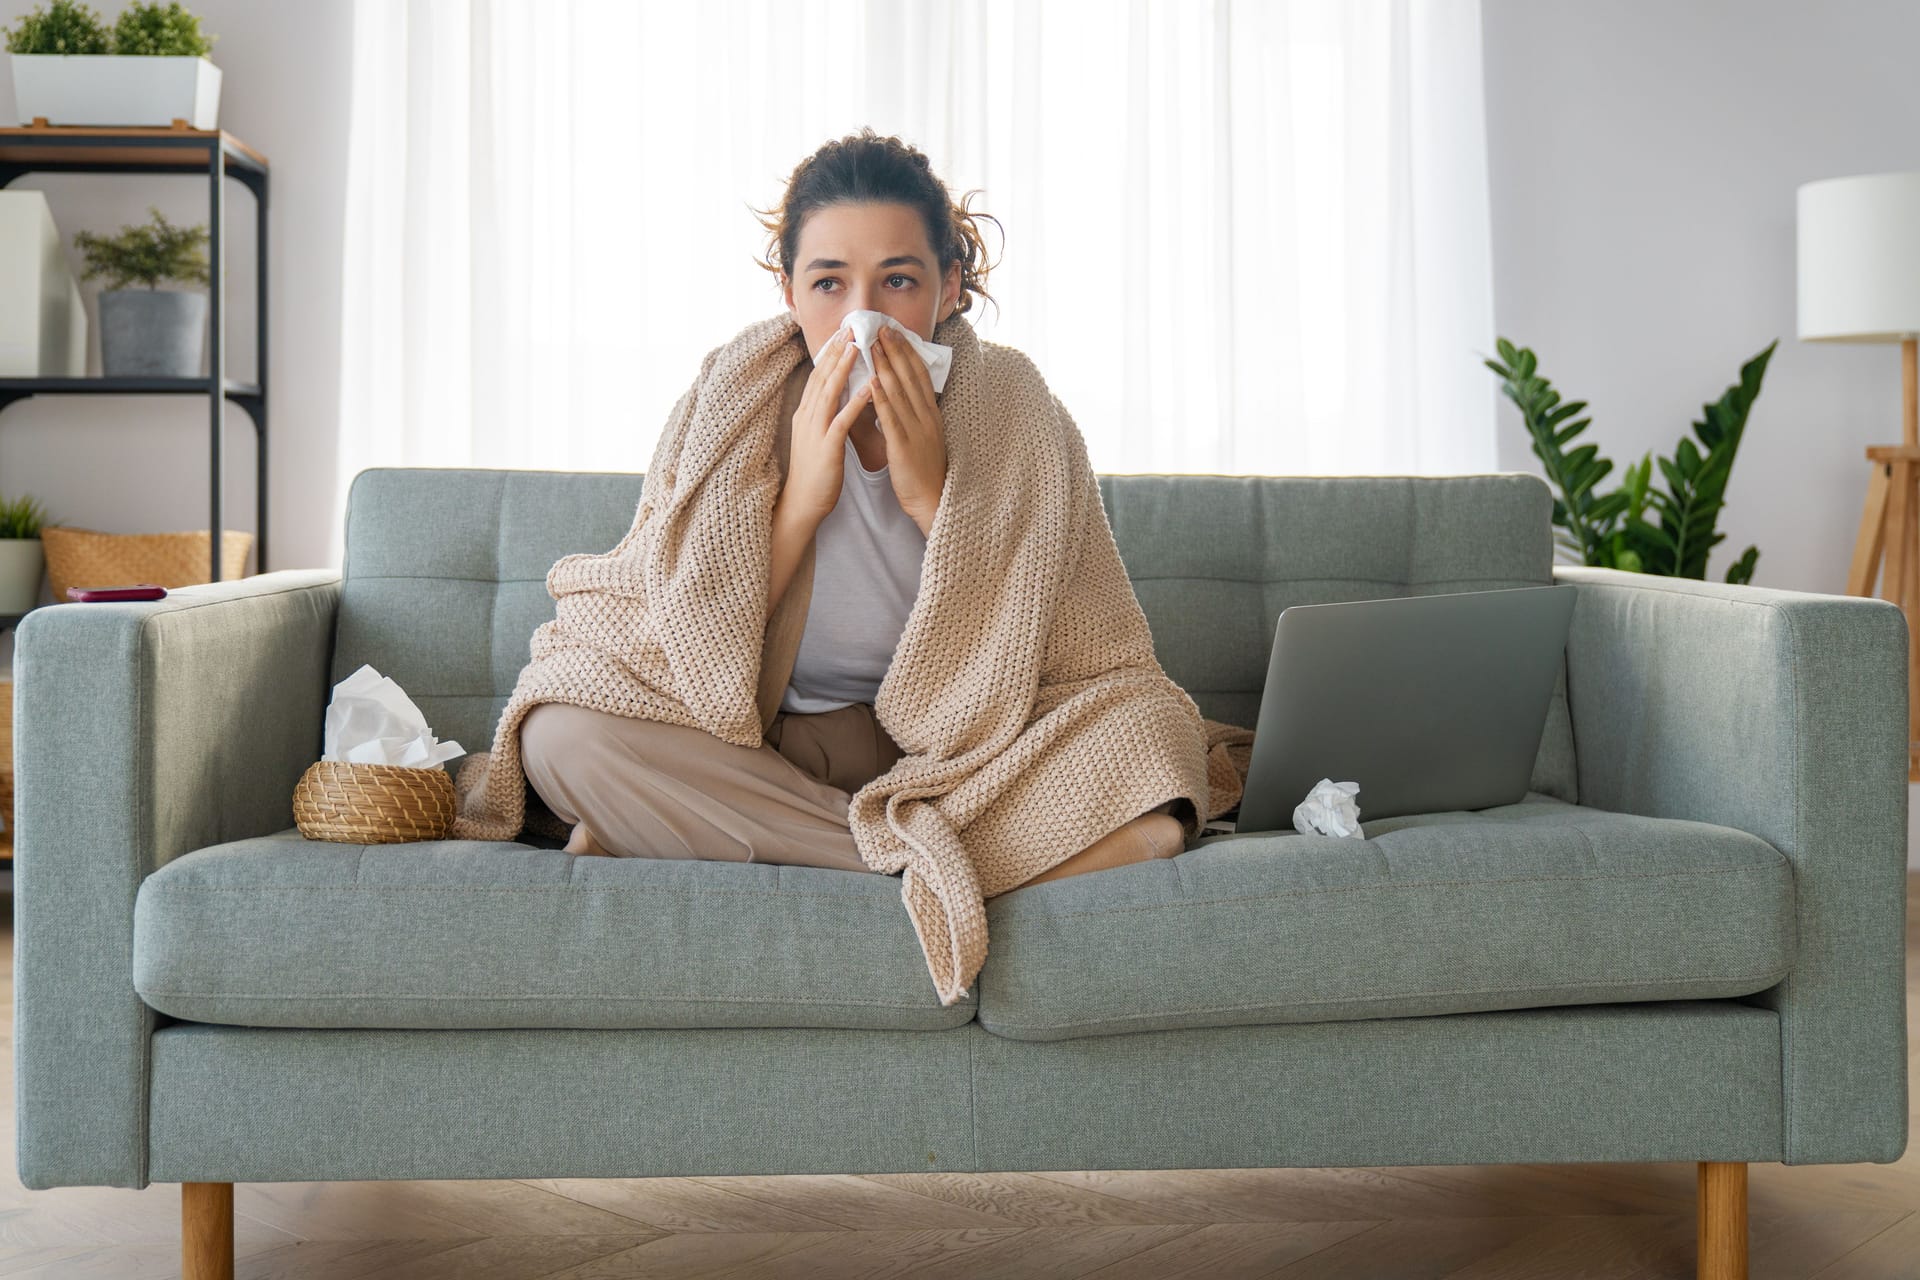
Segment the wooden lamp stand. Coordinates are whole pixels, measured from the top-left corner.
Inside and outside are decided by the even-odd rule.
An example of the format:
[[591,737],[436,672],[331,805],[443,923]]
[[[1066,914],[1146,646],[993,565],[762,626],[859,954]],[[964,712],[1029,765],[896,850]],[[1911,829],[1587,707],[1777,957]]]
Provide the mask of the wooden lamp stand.
[[1879,596],[1900,606],[1909,621],[1908,673],[1909,781],[1920,781],[1920,698],[1913,695],[1920,687],[1920,604],[1920,355],[1914,338],[1902,342],[1904,410],[1904,440],[1900,446],[1868,446],[1864,453],[1873,465],[1847,587],[1847,595],[1873,596],[1876,574],[1881,568]]

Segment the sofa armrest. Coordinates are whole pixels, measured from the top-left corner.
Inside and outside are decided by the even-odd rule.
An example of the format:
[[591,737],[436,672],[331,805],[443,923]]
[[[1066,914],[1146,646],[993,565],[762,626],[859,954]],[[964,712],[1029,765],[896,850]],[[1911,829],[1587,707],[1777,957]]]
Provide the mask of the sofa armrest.
[[133,908],[142,879],[172,858],[205,846],[292,826],[291,795],[300,773],[319,755],[340,576],[330,570],[290,570],[176,590],[162,601],[54,605],[31,612],[16,631],[15,1046],[18,1171],[25,1186],[147,1186],[148,1043],[157,1017],[136,995],[131,980]]
[[1795,877],[1797,947],[1793,970],[1782,982],[1743,1001],[1776,1010],[1781,1020],[1785,1163],[1892,1162],[1906,1147],[1905,913],[1907,840],[1908,626],[1900,609],[1889,601],[1658,577],[1591,567],[1555,565],[1554,579],[1579,587],[1566,654],[1580,803],[1613,811],[1721,824],[1762,837],[1790,859]]

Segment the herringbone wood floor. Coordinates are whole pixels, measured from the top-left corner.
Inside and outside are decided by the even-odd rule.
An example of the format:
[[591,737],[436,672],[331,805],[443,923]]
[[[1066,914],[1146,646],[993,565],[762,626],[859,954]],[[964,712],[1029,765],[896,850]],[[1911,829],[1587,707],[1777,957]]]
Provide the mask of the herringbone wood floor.
[[[1535,1276],[1627,1280],[1693,1277],[1695,1166],[1689,1163],[973,1175],[943,1174],[575,1180],[240,1184],[235,1193],[236,1274],[244,1280],[612,1280],[616,1277],[835,1280],[894,1277],[1161,1279],[1285,1277],[1289,1280],[1518,1280]],[[1920,1142],[1896,1165],[1750,1166],[1750,1242],[1753,1280],[1913,1280],[1920,1275]],[[12,1108],[7,1109],[0,1183],[0,1277],[178,1277],[180,1187],[22,1189],[16,1175]],[[1920,872],[1909,878],[1908,992],[1911,1078],[1920,1077]],[[12,1098],[12,929],[9,903],[0,948],[5,975],[5,1097]]]

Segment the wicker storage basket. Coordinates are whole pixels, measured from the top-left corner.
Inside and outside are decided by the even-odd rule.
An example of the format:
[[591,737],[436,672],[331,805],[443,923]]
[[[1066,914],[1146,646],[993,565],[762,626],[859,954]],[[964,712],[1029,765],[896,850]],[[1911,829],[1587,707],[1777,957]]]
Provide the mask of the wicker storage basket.
[[[56,602],[65,603],[68,586],[108,586],[151,583],[170,588],[205,583],[210,580],[210,536],[207,530],[161,533],[115,534],[64,526],[45,526],[41,531],[49,578]],[[242,578],[253,537],[250,532],[226,530],[222,542],[222,579]]]
[[449,834],[455,814],[455,794],[451,776],[441,766],[419,767],[320,760],[309,767],[296,785],[292,804],[297,827],[309,839],[368,844],[444,839]]

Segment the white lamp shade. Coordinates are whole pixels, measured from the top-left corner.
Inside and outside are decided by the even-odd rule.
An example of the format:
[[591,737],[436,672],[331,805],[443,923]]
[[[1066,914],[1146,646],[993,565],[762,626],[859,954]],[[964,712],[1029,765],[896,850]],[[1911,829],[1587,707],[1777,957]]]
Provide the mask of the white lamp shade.
[[1920,336],[1920,173],[1889,173],[1814,181],[1797,188],[1798,337],[1806,341],[1895,342]]

